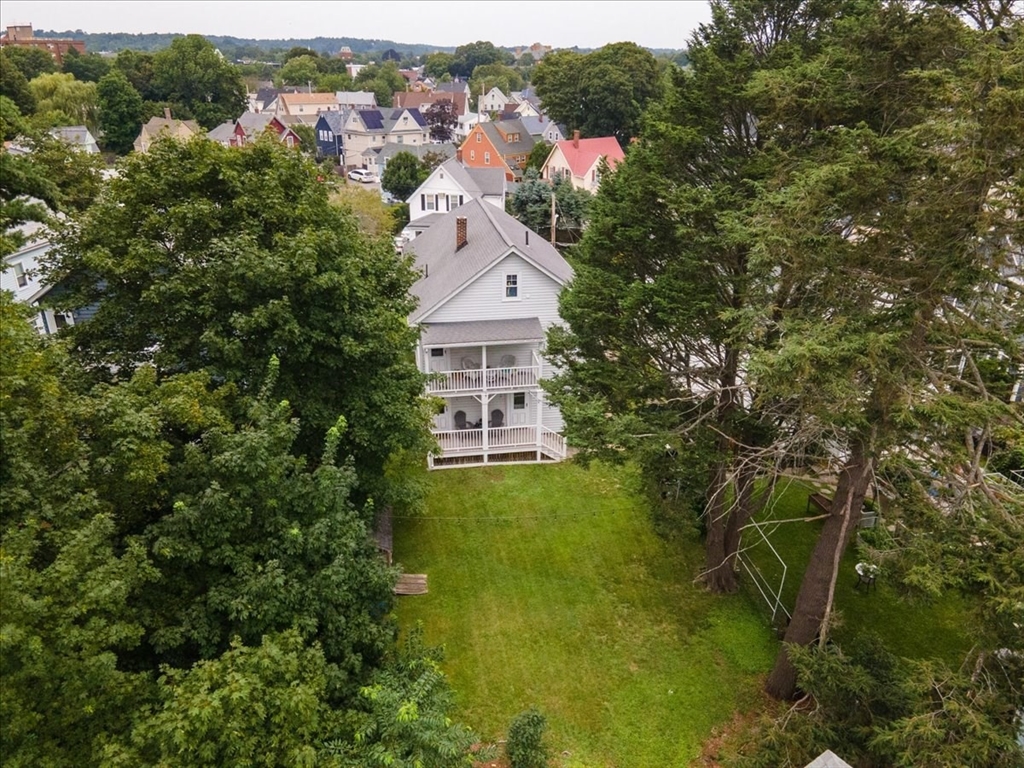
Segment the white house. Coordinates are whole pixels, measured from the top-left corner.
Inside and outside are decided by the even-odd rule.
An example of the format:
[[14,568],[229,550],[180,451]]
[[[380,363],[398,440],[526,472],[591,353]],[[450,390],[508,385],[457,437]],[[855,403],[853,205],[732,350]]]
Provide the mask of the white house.
[[[39,308],[39,301],[50,291],[50,286],[41,281],[39,273],[40,258],[50,249],[51,245],[44,235],[42,225],[37,222],[27,222],[18,228],[27,239],[23,246],[5,258],[2,272],[0,272],[0,290],[9,291],[14,295],[15,301]],[[56,313],[52,310],[40,308],[32,321],[40,334],[49,335],[64,327],[75,323],[75,318],[71,315]]]
[[493,112],[502,112],[510,99],[496,86],[488,92],[480,96],[478,100],[478,111],[482,113],[489,114]]
[[572,277],[571,267],[549,243],[503,211],[477,198],[438,219],[427,231],[406,246],[421,276],[411,289],[419,304],[408,320],[422,330],[415,354],[420,371],[436,374],[427,384],[427,393],[443,400],[432,429],[438,445],[427,461],[431,468],[499,463],[559,461],[567,456],[560,411],[547,401],[539,383],[552,375],[552,367],[544,356],[546,330],[559,322],[558,295]]
[[507,183],[504,171],[498,168],[465,168],[457,158],[452,158],[435,168],[408,200],[410,222],[402,234],[410,240],[421,234],[443,215],[474,199],[482,199],[504,212],[507,193]]

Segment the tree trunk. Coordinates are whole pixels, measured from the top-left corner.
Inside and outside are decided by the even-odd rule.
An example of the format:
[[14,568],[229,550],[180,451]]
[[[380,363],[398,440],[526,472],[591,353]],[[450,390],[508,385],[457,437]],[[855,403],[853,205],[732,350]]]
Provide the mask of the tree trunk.
[[727,521],[725,535],[725,559],[734,561],[738,553],[741,537],[742,529],[763,505],[763,500],[768,494],[762,495],[762,503],[755,503],[756,466],[745,462],[738,473],[737,482],[737,504]]
[[721,389],[716,409],[716,420],[720,429],[717,448],[718,456],[708,493],[705,583],[713,593],[734,593],[738,588],[738,583],[726,545],[726,526],[730,514],[728,492],[729,472],[733,459],[733,441],[728,437],[726,428],[730,415],[735,408],[734,393],[738,360],[736,350],[729,350],[726,354],[725,365],[720,379]]
[[727,454],[723,454],[715,465],[707,508],[706,570],[705,583],[713,593],[734,593],[739,587],[726,546],[726,532],[729,515],[729,501],[727,497],[728,472],[730,460]]
[[840,475],[835,496],[803,577],[791,620],[774,666],[765,687],[767,693],[777,699],[793,699],[796,693],[796,671],[789,658],[787,644],[808,646],[818,635],[831,608],[841,558],[856,528],[856,524],[871,477],[872,460],[867,458],[863,438],[853,443],[851,453]]

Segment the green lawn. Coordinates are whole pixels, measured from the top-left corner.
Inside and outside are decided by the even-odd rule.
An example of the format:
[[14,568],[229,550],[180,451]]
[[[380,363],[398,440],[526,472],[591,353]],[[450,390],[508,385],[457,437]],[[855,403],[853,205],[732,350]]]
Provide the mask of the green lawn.
[[[852,633],[870,631],[879,635],[892,652],[911,658],[942,658],[956,667],[971,644],[966,602],[960,596],[950,593],[938,600],[927,602],[905,600],[898,595],[882,570],[872,590],[856,589],[857,579],[854,568],[859,558],[856,546],[850,546],[841,564],[835,599],[838,615],[834,637],[840,643]],[[802,575],[821,527],[821,522],[795,522],[766,527],[764,531],[788,568],[782,592],[784,604],[792,610]],[[794,519],[807,515],[808,487],[796,482],[779,485],[772,504],[761,517],[762,521]],[[752,534],[743,540],[753,559],[772,584],[778,584],[781,567],[766,545]],[[821,513],[812,508],[811,517]]]
[[622,484],[630,480],[623,470],[562,464],[446,470],[429,474],[429,503],[423,519],[395,521],[395,558],[407,572],[428,573],[430,594],[399,599],[399,618],[404,627],[421,619],[429,643],[446,646],[446,668],[461,705],[460,716],[488,740],[502,739],[513,715],[534,704],[549,717],[549,743],[565,765],[682,766],[698,755],[713,726],[728,720],[735,710],[752,707],[760,684],[756,676],[770,666],[775,650],[762,616],[744,599],[713,597],[691,582],[701,563],[702,550],[696,541],[667,543],[655,535],[639,499]]
[[[692,582],[703,564],[703,550],[696,538],[667,541],[656,535],[628,470],[596,466],[587,471],[570,463],[447,470],[427,474],[428,506],[422,517],[395,520],[395,559],[406,572],[429,574],[429,595],[399,598],[398,615],[403,628],[422,620],[428,643],[446,647],[446,666],[460,706],[459,717],[489,741],[503,739],[512,716],[534,704],[549,720],[548,740],[563,766],[684,766],[697,755],[714,726],[727,722],[735,711],[756,708],[761,680],[772,664],[777,648],[761,598],[714,597]],[[851,551],[844,560],[835,602],[842,618],[835,637],[866,629],[879,633],[894,652],[911,657],[941,656],[954,663],[969,645],[964,603],[953,597],[928,605],[904,603],[881,575],[876,590],[868,594],[854,590],[856,553]],[[790,568],[782,595],[790,608],[821,523],[788,523],[776,526],[770,538]],[[808,490],[794,483],[779,490],[765,518],[786,519],[804,516]],[[780,567],[761,544],[750,553],[774,582]]]

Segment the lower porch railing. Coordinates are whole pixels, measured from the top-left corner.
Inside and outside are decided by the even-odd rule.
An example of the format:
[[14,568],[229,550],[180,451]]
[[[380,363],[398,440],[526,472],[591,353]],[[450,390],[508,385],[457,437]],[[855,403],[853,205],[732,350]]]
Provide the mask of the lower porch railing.
[[560,458],[565,458],[565,440],[560,434],[541,426],[538,439],[538,427],[534,425],[479,429],[449,430],[437,431],[433,433],[439,445],[441,456],[480,452],[484,450],[484,432],[486,431],[487,444],[486,449],[491,452],[514,448],[519,449],[540,448]]

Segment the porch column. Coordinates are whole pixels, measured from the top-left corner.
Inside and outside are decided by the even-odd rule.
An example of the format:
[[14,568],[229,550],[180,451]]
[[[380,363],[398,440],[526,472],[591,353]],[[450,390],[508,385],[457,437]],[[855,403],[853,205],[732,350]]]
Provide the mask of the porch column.
[[482,408],[481,420],[482,440],[482,447],[485,464],[489,448],[489,419],[488,414],[490,399],[487,393],[488,382],[487,381],[487,345],[481,345],[481,378],[483,394],[480,400]]
[[537,460],[541,461],[542,445],[542,417],[544,397],[543,391],[538,387],[535,392],[536,406],[536,434]]

